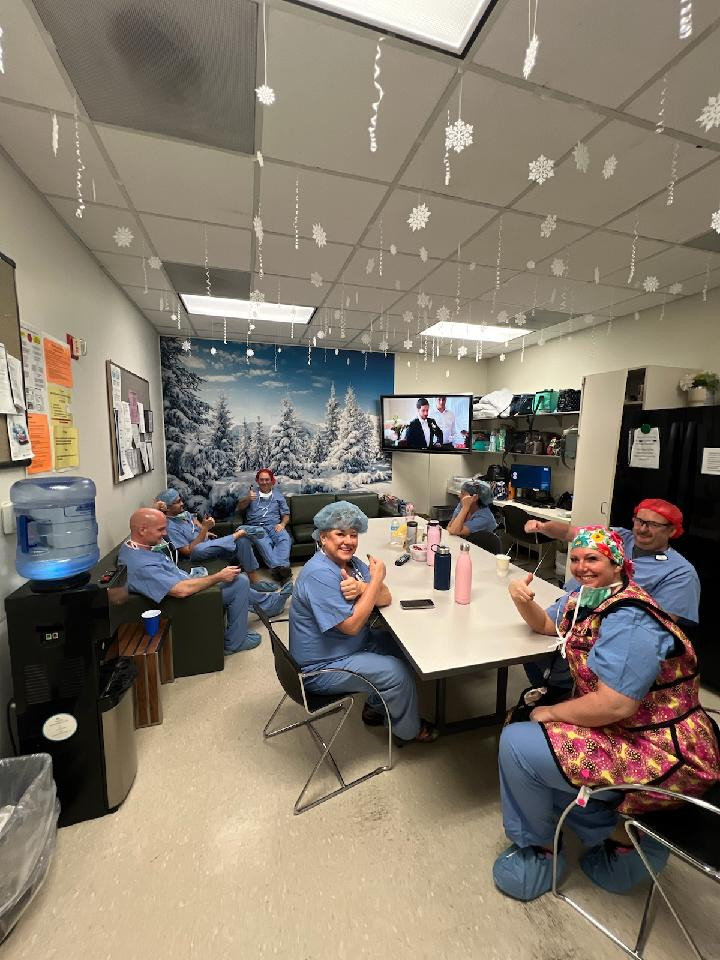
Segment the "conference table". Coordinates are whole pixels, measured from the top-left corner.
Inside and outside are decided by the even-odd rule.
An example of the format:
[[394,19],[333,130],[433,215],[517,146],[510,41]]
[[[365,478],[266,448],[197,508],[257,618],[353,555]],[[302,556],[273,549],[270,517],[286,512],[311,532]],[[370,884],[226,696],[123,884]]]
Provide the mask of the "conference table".
[[[446,591],[433,590],[433,568],[413,559],[399,567],[394,564],[404,551],[390,543],[390,518],[370,518],[368,532],[360,535],[357,556],[365,561],[368,553],[384,561],[387,568],[386,583],[392,594],[392,603],[379,611],[420,679],[436,681],[436,723],[442,732],[453,732],[502,723],[507,709],[508,666],[538,659],[548,652],[553,638],[534,634],[520,617],[508,593],[508,582],[514,577],[526,576],[527,572],[511,563],[507,577],[497,575],[495,555],[469,543],[473,572],[471,602],[464,606],[454,601],[454,573],[460,545],[468,542],[442,531],[442,543],[450,548],[452,559],[451,589]],[[446,723],[446,681],[450,676],[497,669],[495,713]],[[564,591],[536,576],[533,582],[537,602],[545,607],[555,601]],[[400,600],[432,598],[435,608],[407,610],[400,607]],[[425,528],[425,522],[418,518],[418,539]]]

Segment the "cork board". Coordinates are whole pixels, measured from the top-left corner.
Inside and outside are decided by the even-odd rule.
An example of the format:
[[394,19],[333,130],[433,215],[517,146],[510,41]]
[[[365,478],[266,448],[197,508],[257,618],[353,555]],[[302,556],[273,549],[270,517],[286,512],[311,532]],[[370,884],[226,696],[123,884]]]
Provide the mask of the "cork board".
[[119,372],[119,394],[121,399],[126,401],[131,397],[134,404],[141,404],[144,414],[149,414],[149,418],[144,416],[139,431],[145,442],[152,443],[153,414],[150,405],[150,389],[149,382],[110,360],[106,360],[106,370],[113,480],[116,484],[154,470],[154,457],[150,464],[145,465],[141,457],[137,458],[137,473],[123,475],[121,469],[120,442],[117,413],[113,395],[113,368]]
[[[22,361],[20,326],[15,279],[15,263],[0,252],[0,343],[4,343],[7,353]],[[0,468],[25,467],[31,463],[30,459],[12,461],[7,430],[7,416],[0,413]]]

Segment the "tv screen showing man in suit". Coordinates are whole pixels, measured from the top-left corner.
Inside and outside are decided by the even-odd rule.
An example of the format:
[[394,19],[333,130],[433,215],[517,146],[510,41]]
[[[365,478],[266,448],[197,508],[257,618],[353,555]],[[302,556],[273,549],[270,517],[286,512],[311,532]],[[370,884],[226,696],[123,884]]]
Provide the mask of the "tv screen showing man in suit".
[[383,450],[410,450],[426,452],[461,452],[468,449],[470,444],[471,395],[456,396],[438,395],[402,396],[382,397]]

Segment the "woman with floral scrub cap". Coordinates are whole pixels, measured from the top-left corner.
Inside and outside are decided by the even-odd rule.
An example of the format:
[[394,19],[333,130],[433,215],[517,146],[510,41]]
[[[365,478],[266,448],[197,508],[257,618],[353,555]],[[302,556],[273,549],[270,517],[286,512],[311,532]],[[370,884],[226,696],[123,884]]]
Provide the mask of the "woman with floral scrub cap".
[[[566,596],[555,623],[534,599],[531,574],[510,583],[509,592],[521,617],[536,633],[559,638],[575,684],[574,696],[562,703],[534,708],[529,722],[510,723],[502,732],[499,751],[500,788],[505,832],[513,844],[494,863],[493,874],[498,889],[516,899],[531,900],[552,889],[552,842],[559,815],[580,789],[626,784],[659,784],[664,789],[699,796],[720,779],[720,756],[715,728],[698,703],[699,682],[695,652],[682,630],[633,579],[633,562],[626,558],[621,536],[601,526],[579,529],[570,547],[571,571],[580,588]],[[592,881],[610,892],[624,893],[647,876],[641,859],[619,824],[619,816],[668,805],[665,797],[618,791],[573,808],[566,821],[587,848],[579,862]],[[640,843],[654,871],[663,868],[668,853],[648,837]],[[559,875],[563,874],[564,858],[560,850]]]
[[[315,515],[313,536],[320,548],[305,565],[297,578],[291,604],[289,621],[290,653],[304,672],[319,670],[325,671],[305,681],[306,690],[315,694],[326,695],[356,692],[369,693],[361,718],[369,726],[382,725],[385,715],[380,696],[387,706],[396,740],[400,742],[432,742],[438,736],[433,727],[420,719],[414,675],[388,632],[372,630],[368,623],[375,607],[389,606],[392,599],[385,582],[385,564],[370,556],[367,564],[357,558],[358,534],[368,531],[368,519],[358,507],[343,500],[326,505]],[[372,683],[380,695],[375,694],[363,680],[351,674],[360,674]]]

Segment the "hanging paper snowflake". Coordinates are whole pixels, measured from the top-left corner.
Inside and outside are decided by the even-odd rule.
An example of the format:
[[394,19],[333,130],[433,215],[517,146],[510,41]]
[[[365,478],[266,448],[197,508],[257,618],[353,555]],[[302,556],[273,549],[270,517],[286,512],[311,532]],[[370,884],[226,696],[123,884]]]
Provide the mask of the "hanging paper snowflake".
[[375,267],[375,257],[370,257],[367,262],[365,269],[366,274],[369,275],[372,273]]
[[407,350],[411,349],[413,345],[413,340],[411,339],[406,339],[403,343],[403,347]]
[[254,289],[250,294],[250,301],[256,303],[263,303],[265,300],[265,294],[258,289]]
[[382,339],[378,345],[379,349],[383,351],[383,352],[387,352],[389,345],[388,341],[386,339]]
[[642,284],[643,288],[646,292],[656,292],[659,287],[659,282],[657,276],[646,276],[646,277]]
[[422,309],[429,309],[432,302],[429,296],[425,293],[421,291],[418,295],[417,300],[418,306]]
[[181,345],[181,349],[185,352],[190,352],[191,348],[191,344],[189,340],[187,339],[183,341]]
[[325,334],[323,330],[318,330],[316,336],[318,340],[321,340],[325,338]]
[[612,155],[605,160],[602,171],[602,176],[606,180],[613,176],[617,168],[618,162],[616,156]]
[[407,221],[413,232],[425,228],[432,213],[425,203],[421,203],[413,208],[407,220]]
[[541,154],[536,160],[529,162],[529,172],[528,179],[535,182],[540,185],[550,178],[554,177],[554,161]]
[[326,232],[320,223],[313,224],[312,232],[312,236],[318,247],[321,248],[327,245],[327,237]]
[[413,321],[414,317],[412,311],[407,310],[403,312],[402,318],[404,322],[409,324]]
[[460,359],[466,356],[468,352],[468,348],[464,345],[461,345],[458,349],[457,353],[458,359]]
[[365,346],[370,345],[371,341],[371,334],[366,332],[361,335],[361,341]]
[[56,158],[59,144],[59,127],[57,117],[54,112],[52,115],[52,126],[51,143],[53,154]]
[[581,141],[578,142],[573,150],[573,155],[576,165],[577,170],[586,173],[590,164],[590,155],[588,147]]
[[397,254],[397,249],[396,244],[392,243],[389,248],[391,255],[394,256]]
[[533,260],[528,260],[526,264],[527,269],[530,270],[534,270],[536,266],[536,262]]
[[475,270],[477,265],[474,261],[470,263],[468,268],[470,271],[474,271]]
[[593,323],[594,319],[595,319],[593,314],[589,313],[590,314],[585,314],[582,318],[582,319],[586,325],[589,325]]
[[450,311],[444,304],[436,312],[436,319],[440,322],[445,322],[449,321],[451,316]]
[[428,259],[428,251],[424,246],[420,248],[419,253],[420,258],[422,263],[427,263]]
[[527,80],[531,74],[536,62],[537,55],[539,47],[539,39],[536,34],[533,34],[528,44],[525,55],[523,67],[523,77]]
[[557,215],[548,214],[541,224],[540,231],[540,236],[548,239],[557,227]]
[[566,270],[566,265],[564,261],[560,258],[555,258],[552,262],[551,267],[551,271],[553,275],[557,277],[561,277],[565,274]]
[[214,356],[217,354],[217,350],[213,345],[210,350],[210,354]]
[[513,318],[514,322],[519,326],[521,326],[525,324],[527,320],[527,317],[525,313],[520,312],[515,314]]
[[712,214],[711,221],[711,228],[720,234],[720,209]]
[[152,256],[147,260],[148,266],[152,269],[160,269],[162,266],[162,262],[160,258],[156,256]]
[[310,278],[312,285],[318,288],[322,286],[323,282],[323,278],[318,272],[312,272]]
[[268,84],[264,83],[255,90],[259,102],[267,106],[274,104],[276,97],[274,90]]
[[134,239],[134,235],[128,227],[120,226],[114,231],[113,238],[116,244],[120,247],[129,247],[132,243]]
[[509,321],[510,317],[509,313],[505,310],[501,310],[497,315],[497,321],[500,323],[506,323]]
[[720,92],[717,97],[710,96],[706,105],[702,110],[700,116],[696,118],[696,122],[700,123],[706,132],[716,126],[720,127]]
[[683,286],[681,282],[675,282],[669,286],[668,290],[670,294],[677,295],[682,292]]
[[473,144],[473,125],[465,122],[459,117],[455,122],[445,128],[445,151],[453,150],[459,154],[464,149]]
[[504,362],[506,358],[506,357],[505,353],[501,353],[499,356],[499,360],[502,362]]

